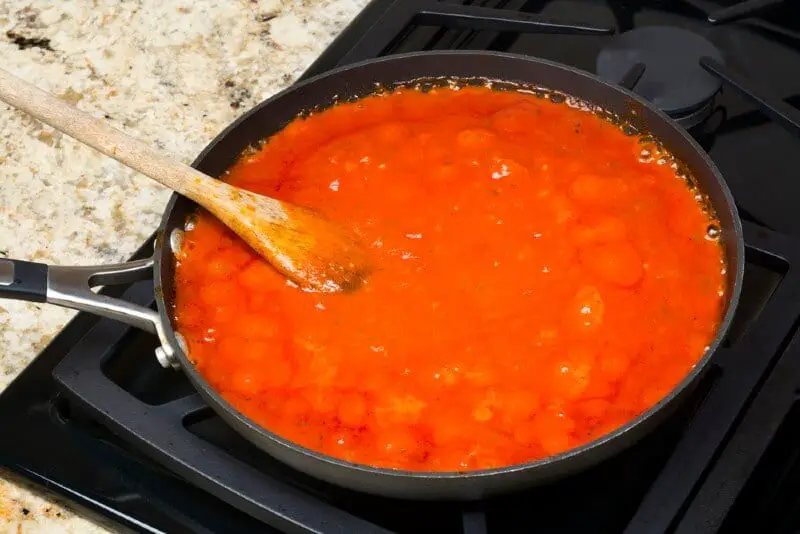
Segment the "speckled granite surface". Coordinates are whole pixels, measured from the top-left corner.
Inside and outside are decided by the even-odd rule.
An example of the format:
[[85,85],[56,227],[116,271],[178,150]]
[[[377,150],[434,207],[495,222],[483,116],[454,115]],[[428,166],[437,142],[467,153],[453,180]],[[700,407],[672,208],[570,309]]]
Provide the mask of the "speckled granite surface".
[[[1,0],[0,5],[0,56],[6,69],[57,94],[188,163],[223,127],[253,105],[293,82],[369,0]],[[0,256],[63,264],[116,262],[126,259],[155,230],[169,195],[162,187],[0,103]],[[0,390],[5,387],[72,316],[72,312],[53,307],[0,300]],[[0,473],[0,532],[93,533],[114,528],[92,524],[45,498],[33,495],[23,484]]]

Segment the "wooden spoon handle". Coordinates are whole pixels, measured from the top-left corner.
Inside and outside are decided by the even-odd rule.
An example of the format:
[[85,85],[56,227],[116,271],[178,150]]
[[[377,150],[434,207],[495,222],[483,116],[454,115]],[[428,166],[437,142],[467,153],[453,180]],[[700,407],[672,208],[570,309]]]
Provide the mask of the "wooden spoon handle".
[[220,193],[227,185],[186,165],[165,157],[144,143],[129,136],[114,128],[104,121],[94,117],[70,105],[52,94],[42,90],[0,68],[0,100],[31,115],[54,128],[147,176],[167,187],[205,205],[204,199],[212,192]]

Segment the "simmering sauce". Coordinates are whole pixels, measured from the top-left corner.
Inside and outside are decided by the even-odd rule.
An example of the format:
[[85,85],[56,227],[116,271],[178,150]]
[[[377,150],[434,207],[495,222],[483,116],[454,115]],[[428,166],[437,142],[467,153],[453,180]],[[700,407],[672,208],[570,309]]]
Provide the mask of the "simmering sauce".
[[563,452],[610,432],[659,402],[696,365],[715,335],[723,307],[724,269],[721,245],[714,238],[716,221],[703,208],[701,199],[658,147],[581,108],[520,92],[474,88],[439,88],[429,92],[402,89],[344,104],[296,120],[234,165],[225,179],[238,186],[312,208],[352,228],[369,247],[376,269],[358,291],[346,295],[306,292],[284,279],[207,213],[199,213],[189,225],[178,258],[175,318],[198,370],[227,401],[258,424],[302,446],[355,463],[420,471],[458,471],[507,466]]

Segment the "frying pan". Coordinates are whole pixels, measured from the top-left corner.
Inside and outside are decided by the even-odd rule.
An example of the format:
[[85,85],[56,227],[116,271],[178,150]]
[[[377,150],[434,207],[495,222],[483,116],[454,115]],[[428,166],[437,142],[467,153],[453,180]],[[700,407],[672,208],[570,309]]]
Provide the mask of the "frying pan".
[[[724,317],[712,344],[699,363],[661,402],[622,427],[586,445],[546,458],[509,467],[467,472],[414,472],[376,468],[346,462],[299,446],[252,422],[227,403],[201,376],[187,358],[185,345],[172,319],[174,292],[174,254],[187,218],[198,206],[177,194],[170,199],[159,230],[154,253],[151,259],[98,267],[62,267],[0,258],[0,297],[56,304],[115,319],[158,335],[161,344],[155,354],[163,366],[182,370],[205,400],[232,428],[264,451],[287,464],[314,477],[356,490],[395,497],[418,499],[473,500],[538,484],[580,471],[628,447],[656,425],[694,388],[729,328],[740,295],[744,266],[744,248],[741,224],[729,190],[714,163],[686,131],[639,96],[578,69],[540,59],[497,52],[441,51],[388,56],[337,69],[295,85],[262,103],[230,125],[202,152],[192,166],[210,175],[219,177],[233,164],[245,149],[274,134],[303,111],[329,105],[340,97],[362,96],[374,92],[377,83],[385,87],[421,78],[481,78],[517,82],[562,92],[596,104],[657,138],[689,171],[719,217],[727,267]],[[90,287],[143,280],[154,276],[156,311],[92,292]]]

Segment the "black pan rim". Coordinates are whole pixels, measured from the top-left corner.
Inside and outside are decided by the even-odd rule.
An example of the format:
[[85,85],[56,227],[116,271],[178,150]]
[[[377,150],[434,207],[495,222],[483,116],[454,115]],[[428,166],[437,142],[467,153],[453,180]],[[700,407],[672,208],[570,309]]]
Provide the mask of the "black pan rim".
[[[730,327],[739,302],[744,272],[744,243],[742,225],[730,190],[715,163],[687,131],[650,103],[631,91],[608,82],[587,71],[556,62],[532,56],[493,51],[448,50],[404,53],[366,60],[333,69],[288,87],[253,107],[230,124],[209,143],[191,164],[197,169],[222,140],[258,111],[289,93],[299,90],[327,77],[344,73],[377,63],[398,61],[419,56],[452,56],[499,57],[517,61],[538,63],[552,68],[566,70],[618,92],[654,114],[670,127],[692,147],[719,183],[726,206],[715,206],[715,210],[727,207],[733,226],[732,235],[726,237],[725,246],[738,250],[736,265],[728,265],[727,269],[735,269],[726,311],[712,343],[694,367],[661,401],[615,430],[580,446],[555,455],[519,464],[497,468],[466,471],[413,471],[382,468],[348,462],[301,446],[257,424],[234,408],[215,391],[197,371],[185,353],[181,350],[173,329],[169,311],[161,291],[156,291],[157,308],[168,340],[183,371],[190,375],[191,381],[205,386],[197,390],[218,408],[223,409],[227,415],[266,438],[297,453],[342,469],[359,471],[366,475],[406,479],[439,480],[470,478],[489,478],[561,464],[615,441],[637,428],[643,426],[678,398],[706,369],[712,357],[723,341]],[[168,235],[157,241],[154,258],[154,274],[157,287],[162,287],[162,259],[166,256],[171,262],[173,257],[165,243],[169,243]],[[158,232],[163,236],[173,209],[181,197],[174,193],[166,206]]]

